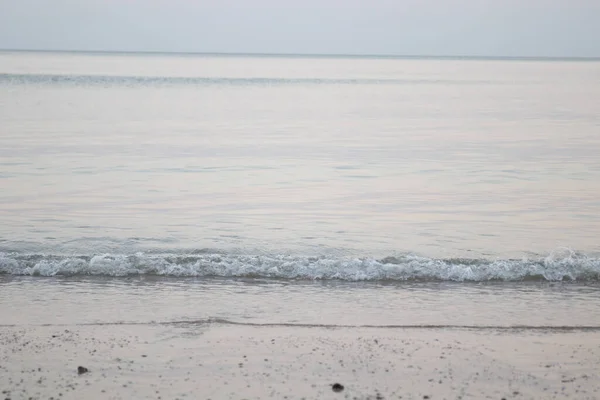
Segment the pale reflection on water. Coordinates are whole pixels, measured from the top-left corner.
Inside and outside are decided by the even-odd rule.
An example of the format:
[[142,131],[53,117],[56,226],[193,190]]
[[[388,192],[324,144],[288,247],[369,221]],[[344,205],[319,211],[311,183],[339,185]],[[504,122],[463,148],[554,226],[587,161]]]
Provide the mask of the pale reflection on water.
[[41,278],[0,276],[0,304],[10,304],[10,307],[0,307],[0,321],[4,324],[28,325],[32,324],[139,323],[205,320],[211,318],[223,319],[234,322],[346,325],[381,325],[553,326],[600,326],[600,301],[598,284],[546,283],[505,283],[483,284],[453,283],[389,283],[305,282],[249,279],[178,279],[153,277],[109,278]]

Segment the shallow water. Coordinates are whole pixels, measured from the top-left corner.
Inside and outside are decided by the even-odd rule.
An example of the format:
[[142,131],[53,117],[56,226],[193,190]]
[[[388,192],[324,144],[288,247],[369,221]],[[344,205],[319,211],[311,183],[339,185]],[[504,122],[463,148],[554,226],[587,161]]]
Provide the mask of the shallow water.
[[328,281],[318,282],[303,282],[266,279],[182,279],[150,277],[125,279],[100,277],[41,278],[0,276],[0,303],[11,307],[0,307],[0,319],[3,325],[43,325],[116,324],[190,323],[281,324],[339,327],[348,326],[463,328],[491,328],[521,326],[525,329],[558,327],[564,329],[584,327],[600,330],[600,300],[598,284],[540,283],[508,283],[474,284],[440,282],[406,283],[377,283]]

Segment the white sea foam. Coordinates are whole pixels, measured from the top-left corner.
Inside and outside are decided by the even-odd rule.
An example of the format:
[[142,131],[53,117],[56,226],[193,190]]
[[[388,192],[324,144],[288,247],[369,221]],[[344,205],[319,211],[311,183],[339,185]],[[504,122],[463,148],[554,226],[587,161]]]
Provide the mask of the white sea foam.
[[395,281],[422,280],[445,281],[494,281],[546,280],[550,281],[573,280],[600,280],[600,259],[577,254],[570,251],[560,251],[543,258],[529,259],[436,259],[413,255],[383,258],[306,257],[286,255],[196,254],[108,254],[67,256],[9,253],[0,253],[0,274],[44,276],[98,275],[113,276],[148,275],[183,277],[253,277],[283,279],[366,281],[382,280]]

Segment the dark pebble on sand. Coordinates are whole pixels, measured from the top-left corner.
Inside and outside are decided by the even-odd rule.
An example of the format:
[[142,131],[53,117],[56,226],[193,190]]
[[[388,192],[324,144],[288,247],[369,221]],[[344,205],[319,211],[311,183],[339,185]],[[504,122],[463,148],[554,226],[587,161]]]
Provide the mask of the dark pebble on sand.
[[344,390],[344,386],[338,383],[334,383],[332,386],[332,390],[335,392],[340,392]]
[[86,368],[82,366],[78,366],[77,370],[78,374],[83,374],[88,372],[89,370]]

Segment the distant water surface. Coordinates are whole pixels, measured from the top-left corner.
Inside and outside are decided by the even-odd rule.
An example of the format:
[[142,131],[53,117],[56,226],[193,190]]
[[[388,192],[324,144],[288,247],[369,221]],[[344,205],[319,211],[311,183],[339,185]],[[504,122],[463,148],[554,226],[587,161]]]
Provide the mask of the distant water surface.
[[600,61],[484,60],[371,58],[3,52],[0,61],[0,274],[152,274],[210,276],[257,276],[283,278],[484,280],[557,279],[597,279],[600,273]]

